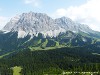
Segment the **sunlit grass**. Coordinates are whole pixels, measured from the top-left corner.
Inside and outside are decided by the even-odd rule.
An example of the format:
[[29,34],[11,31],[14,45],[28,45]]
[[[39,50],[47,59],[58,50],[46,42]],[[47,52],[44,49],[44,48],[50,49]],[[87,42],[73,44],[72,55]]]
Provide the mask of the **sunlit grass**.
[[20,73],[22,68],[17,66],[16,66],[14,67],[13,68],[13,75],[22,75]]
[[0,56],[0,59],[4,57],[9,55],[15,51],[11,52],[10,52]]

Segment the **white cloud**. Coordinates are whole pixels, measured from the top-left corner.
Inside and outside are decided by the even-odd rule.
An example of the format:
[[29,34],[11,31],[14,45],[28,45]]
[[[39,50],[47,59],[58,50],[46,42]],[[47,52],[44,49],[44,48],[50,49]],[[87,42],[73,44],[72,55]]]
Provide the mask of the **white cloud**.
[[87,24],[93,29],[99,31],[100,31],[100,0],[87,0],[87,3],[83,4],[79,6],[72,6],[66,9],[60,8],[59,10],[58,8],[56,12],[55,12],[53,17],[58,17],[65,16],[70,18],[75,21],[82,23]]
[[58,17],[63,16],[65,16],[67,12],[65,9],[61,8],[56,11],[56,12],[58,16]]
[[7,18],[9,17],[6,17],[0,16],[0,30],[5,26],[9,19]]
[[56,10],[57,11],[50,15],[54,18],[58,18],[64,16],[68,15],[67,14],[67,10],[63,8],[60,8]]
[[39,0],[24,0],[24,1],[25,4],[29,4],[35,7],[39,7],[40,3]]

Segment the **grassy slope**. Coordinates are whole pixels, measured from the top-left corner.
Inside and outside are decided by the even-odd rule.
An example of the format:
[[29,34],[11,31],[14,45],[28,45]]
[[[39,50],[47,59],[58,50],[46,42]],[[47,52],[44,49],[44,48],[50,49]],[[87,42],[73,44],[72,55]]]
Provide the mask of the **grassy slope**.
[[46,46],[48,42],[47,38],[45,41],[45,42],[42,43],[42,47],[46,47]]
[[57,49],[65,47],[69,48],[67,46],[59,45],[60,46],[52,47],[45,47],[44,49],[40,47],[30,47],[28,48],[32,51],[41,50],[48,50]]
[[16,65],[13,69],[13,75],[22,75],[20,73],[22,68],[17,66]]
[[39,46],[37,45],[41,44],[41,39],[35,41],[35,46]]
[[12,52],[10,52],[0,56],[0,59],[13,53],[14,52],[16,52],[14,51]]

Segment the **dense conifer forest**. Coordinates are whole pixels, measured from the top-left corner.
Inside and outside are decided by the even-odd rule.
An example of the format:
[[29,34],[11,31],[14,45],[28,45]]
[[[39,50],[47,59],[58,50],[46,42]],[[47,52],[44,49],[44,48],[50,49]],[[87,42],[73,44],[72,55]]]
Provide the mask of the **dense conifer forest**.
[[[0,60],[0,74],[3,75],[12,75],[13,73],[13,72],[12,68],[16,66],[18,66],[22,68],[21,72],[19,73],[22,75],[43,75],[48,74],[53,75],[53,74],[57,75],[59,74],[64,75],[61,73],[66,72],[98,72],[98,75],[100,75],[100,49],[96,47],[91,48],[84,46],[86,47],[79,47],[65,48],[61,48],[50,50],[45,50],[31,51],[29,48],[21,50],[22,51],[18,51],[12,54],[1,59]],[[69,74],[72,75],[74,74]],[[80,73],[79,75],[81,75]]]

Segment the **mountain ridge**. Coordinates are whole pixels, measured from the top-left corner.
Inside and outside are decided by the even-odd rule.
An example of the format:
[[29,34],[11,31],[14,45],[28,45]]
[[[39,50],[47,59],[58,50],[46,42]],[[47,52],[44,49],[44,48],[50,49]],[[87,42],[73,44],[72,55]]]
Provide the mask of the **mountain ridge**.
[[[66,47],[80,47],[88,45],[96,44],[100,42],[100,33],[92,30],[88,26],[77,23],[68,18],[64,17],[59,18],[57,19],[53,19],[48,16],[45,14],[39,13],[35,13],[32,12],[28,13],[22,13],[24,14],[20,15],[20,19],[19,17],[14,17],[16,18],[11,19],[11,21],[7,23],[7,25],[3,29],[7,31],[1,31],[0,34],[0,49],[3,51],[0,53],[5,53],[7,50],[7,52],[15,50],[19,50],[24,48],[28,48],[36,50],[57,48]],[[13,27],[10,27],[11,26]]]
[[68,31],[71,31],[77,33],[81,31],[87,33],[94,33],[94,31],[86,25],[77,23],[73,21],[69,18],[65,17],[57,18],[58,19],[53,19],[47,15],[43,13],[38,13],[31,12],[27,13],[24,13],[18,16],[16,16],[9,21],[5,26],[3,29],[3,30],[7,31],[16,32],[17,30],[18,34],[18,38],[23,38],[28,35],[31,35],[33,38],[34,34],[36,36],[39,34],[37,33],[42,33],[46,38],[46,36],[55,37],[59,35],[59,33],[60,33]]
[[94,74],[94,72],[100,74],[100,33],[95,31],[94,31],[87,26],[82,24],[77,23],[68,18],[64,17],[59,18],[57,19],[53,19],[48,16],[45,14],[39,13],[35,13],[32,12],[28,13],[24,13],[21,15],[13,18],[8,22],[4,28],[7,31],[2,30],[1,32],[0,30],[0,74],[3,75],[13,75],[14,73],[14,68],[18,67],[16,68],[22,69],[17,73],[24,75],[45,75],[49,74],[52,75],[56,74],[55,75],[61,74],[59,75],[66,74],[72,74],[74,75],[74,73],[79,75],[80,74],[91,74],[89,73]]

